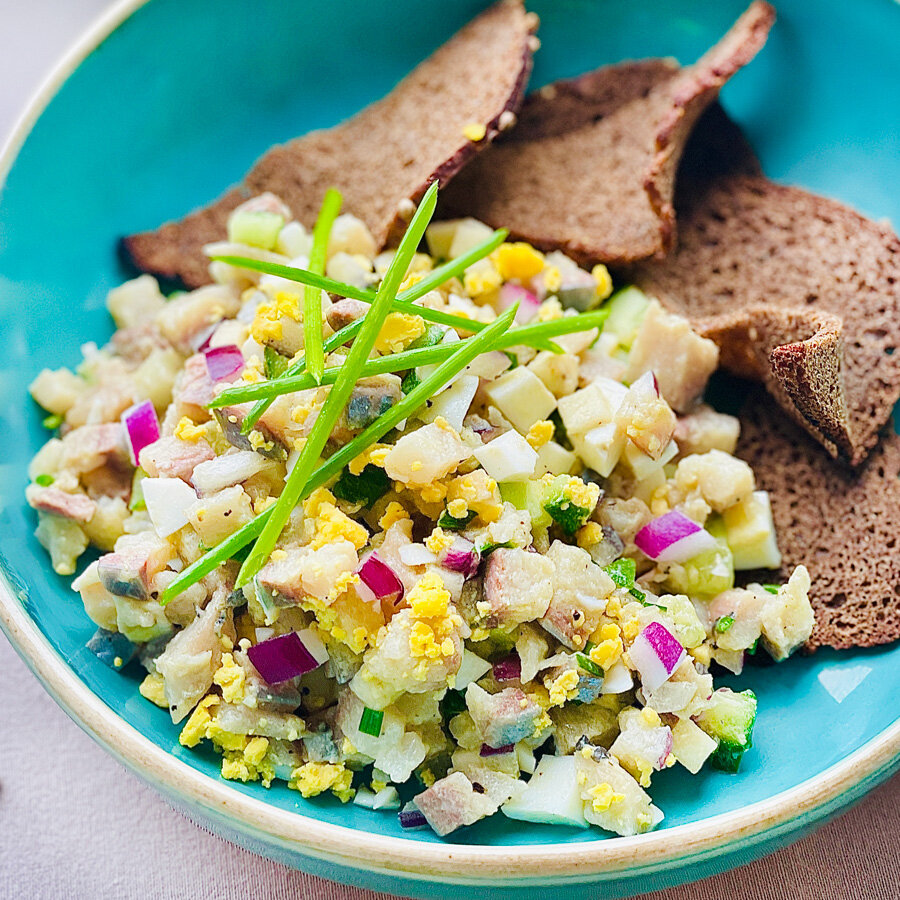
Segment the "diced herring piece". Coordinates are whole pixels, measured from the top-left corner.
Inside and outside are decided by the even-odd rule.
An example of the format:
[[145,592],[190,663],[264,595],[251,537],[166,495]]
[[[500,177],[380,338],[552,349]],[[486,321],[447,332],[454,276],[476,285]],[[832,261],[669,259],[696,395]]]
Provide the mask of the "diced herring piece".
[[675,411],[686,411],[695,399],[702,395],[709,377],[717,367],[719,351],[715,343],[693,331],[687,319],[665,311],[657,301],[652,301],[645,314],[631,349],[625,379],[631,383],[646,372],[652,371],[656,374],[661,394]]
[[139,458],[140,466],[151,477],[179,478],[186,482],[190,481],[195,468],[200,464],[215,458],[215,454],[208,442],[202,438],[195,442],[185,441],[173,436],[165,436],[141,449]]
[[485,744],[496,749],[533,736],[542,710],[535,701],[529,698],[518,688],[506,688],[496,694],[490,694],[472,682],[466,689],[466,703],[475,725]]
[[455,772],[437,781],[429,788],[415,798],[416,805],[423,814],[434,831],[442,837],[463,826],[472,824],[485,817],[493,814],[498,807],[486,794],[477,792],[472,783],[462,772]]
[[484,623],[489,627],[516,625],[538,619],[545,615],[553,593],[554,566],[551,560],[540,554],[518,549],[498,548],[488,558],[484,581],[485,602],[491,607]]
[[26,489],[26,498],[30,506],[36,510],[56,515],[83,524],[89,522],[97,508],[95,502],[84,494],[67,492],[53,486],[44,487],[31,483]]
[[151,596],[151,584],[155,576],[164,569],[173,552],[170,545],[150,532],[143,532],[135,535],[125,534],[116,541],[114,553],[104,554],[98,561],[97,575],[104,588],[112,594],[147,601]]

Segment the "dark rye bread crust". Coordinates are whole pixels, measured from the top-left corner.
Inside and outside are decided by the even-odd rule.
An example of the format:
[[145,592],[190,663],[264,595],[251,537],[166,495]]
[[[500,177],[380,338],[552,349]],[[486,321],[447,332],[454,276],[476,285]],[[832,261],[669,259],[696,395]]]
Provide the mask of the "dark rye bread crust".
[[[695,178],[678,191],[679,245],[665,262],[645,261],[624,274],[669,308],[690,318],[702,332],[722,343],[723,364],[738,374],[761,377],[786,408],[831,453],[858,465],[878,440],[878,434],[900,396],[900,356],[894,353],[900,341],[900,241],[889,227],[867,219],[838,202],[791,187],[777,185],[762,176],[738,174],[713,178],[704,186]],[[734,363],[753,354],[760,363],[755,373]],[[828,320],[832,336],[824,341],[820,328]],[[789,326],[779,333],[776,309]],[[751,309],[766,315],[754,320]]]
[[[390,94],[337,127],[312,133],[268,151],[248,173],[243,183],[229,190],[213,204],[155,230],[123,238],[123,255],[138,269],[192,289],[210,281],[203,245],[224,238],[229,212],[249,197],[269,190],[285,201],[297,219],[309,227],[314,223],[324,192],[336,186],[344,195],[344,209],[365,221],[379,246],[385,246],[401,232],[412,208],[435,178],[445,184],[501,131],[513,124],[531,69],[538,17],[525,11],[520,0],[501,0],[462,29],[405,78]],[[468,140],[463,131],[469,125],[485,126],[487,136],[481,141]]]
[[[769,491],[783,565],[779,576],[785,580],[796,565],[805,564],[811,575],[811,599],[817,622],[806,646],[810,651],[822,646],[844,649],[889,643],[900,638],[900,554],[897,525],[900,502],[900,438],[891,430],[856,472],[829,458],[808,436],[784,417],[769,397],[761,391],[748,402],[741,415],[742,430],[737,453],[753,467],[758,487]],[[774,581],[771,572],[759,572],[746,580]]]
[[543,249],[560,249],[584,265],[628,262],[668,252],[675,239],[675,214],[672,200],[677,165],[693,125],[727,80],[753,57],[764,44],[774,18],[774,9],[762,0],[755,0],[726,36],[694,65],[671,74],[670,64],[658,61],[612,67],[545,89],[527,101],[522,113],[523,127],[473,161],[457,178],[443,197],[443,215],[472,215],[494,227],[508,227],[513,234]]

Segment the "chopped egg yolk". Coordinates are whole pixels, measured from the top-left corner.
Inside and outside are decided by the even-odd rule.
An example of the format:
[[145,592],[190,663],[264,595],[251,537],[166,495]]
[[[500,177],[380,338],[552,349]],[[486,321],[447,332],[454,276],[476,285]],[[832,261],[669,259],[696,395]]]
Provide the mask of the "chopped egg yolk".
[[245,671],[235,660],[232,653],[228,652],[222,654],[222,662],[212,679],[222,690],[223,699],[229,703],[240,703],[244,697]]
[[495,252],[494,257],[495,264],[501,276],[504,280],[516,279],[520,281],[527,281],[540,273],[544,267],[544,255],[525,242],[503,243]]
[[267,301],[261,302],[257,308],[251,328],[251,336],[260,344],[265,344],[274,340],[280,340],[283,336],[282,316],[296,321],[300,320],[300,296],[284,291],[278,291]]
[[594,786],[587,791],[593,811],[597,813],[607,812],[613,804],[623,802],[625,798],[622,794],[615,793],[613,789],[609,783],[604,782]]
[[314,762],[309,762],[293,770],[288,786],[293,789],[298,790],[304,798],[316,796],[330,790],[343,802],[349,801],[353,797],[354,792],[351,786],[353,773],[341,764]]
[[393,312],[388,315],[383,324],[375,343],[375,349],[380,353],[384,354],[400,352],[425,332],[424,320],[419,316]]
[[531,447],[536,450],[546,445],[552,438],[554,434],[554,426],[552,422],[548,420],[539,420],[531,426],[526,436],[526,440]]

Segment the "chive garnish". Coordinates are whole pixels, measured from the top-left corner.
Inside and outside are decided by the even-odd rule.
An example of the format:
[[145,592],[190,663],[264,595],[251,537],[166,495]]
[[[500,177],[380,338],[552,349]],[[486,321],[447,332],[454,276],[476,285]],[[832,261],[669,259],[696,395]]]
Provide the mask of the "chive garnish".
[[43,427],[49,430],[54,430],[59,428],[64,422],[64,416],[57,414],[51,414],[43,419],[42,422]]
[[[311,375],[316,383],[320,383],[324,370],[323,334],[320,289],[307,285],[304,290],[304,341],[307,370]],[[341,193],[330,187],[326,192],[313,232],[313,239],[309,259],[309,271],[320,275],[324,274],[328,243],[333,224],[340,210],[342,199]]]
[[[282,376],[268,381],[240,385],[223,390],[207,406],[212,409],[250,401],[271,402],[275,397],[312,388],[316,383],[307,372],[294,374],[292,365]],[[536,342],[538,339],[600,327],[607,316],[605,309],[547,322],[513,328],[500,337],[492,349],[499,349]],[[449,357],[459,343],[435,345],[408,350],[367,361],[359,377],[402,371],[438,362]],[[331,367],[324,372],[321,384],[332,384],[342,367]],[[246,418],[243,426],[249,430],[256,418],[248,428]],[[345,335],[346,328],[337,334]],[[324,345],[329,350],[329,340]]]
[[[311,389],[317,385],[310,372],[227,388],[215,397],[207,406],[213,409],[258,399],[273,398],[284,394]],[[401,352],[367,360],[359,374],[361,378],[407,370],[418,366],[439,363],[450,357],[459,344],[440,344]],[[323,385],[334,384],[344,369],[342,365],[326,368],[319,383]]]
[[380,736],[384,717],[384,712],[380,710],[375,710],[368,707],[364,707],[359,724],[359,731],[376,738]]
[[47,474],[38,474],[34,480],[37,485],[43,487],[48,487],[54,483],[54,476]]
[[371,308],[363,318],[363,324],[312,428],[268,520],[238,574],[235,587],[241,587],[254,577],[268,559],[292,511],[295,507],[319,457],[337,421],[348,402],[385,320],[391,309],[391,304],[435,209],[437,198],[437,182],[434,182],[424,196],[379,287]]
[[[428,321],[474,332],[482,330],[486,324],[438,310],[432,310],[413,303],[427,293],[488,255],[505,240],[508,233],[503,228],[465,254],[437,268],[392,301],[392,310],[417,315]],[[370,303],[374,301],[375,292],[354,287],[302,269],[233,256],[214,256],[215,260],[296,281],[346,297]],[[324,353],[331,352],[355,337],[363,326],[362,318],[341,329],[324,342]],[[257,402],[244,419],[241,428],[241,434],[248,434],[271,404],[272,398]],[[306,370],[306,357],[300,357],[286,370],[285,375],[292,376],[300,374]]]
[[[511,307],[474,338],[454,345],[456,352],[406,396],[318,467],[301,492],[299,501],[339,474],[347,464],[421,407],[480,354],[489,349],[494,341],[508,329],[515,316],[515,307]],[[161,594],[160,602],[164,605],[211,572],[221,563],[233,557],[260,534],[276,506],[272,506],[235,532],[202,557],[183,570]]]
[[720,633],[726,633],[734,625],[735,619],[733,615],[725,615],[716,620],[714,628],[715,632]]
[[592,660],[585,653],[576,653],[575,655],[579,666],[586,671],[596,676],[603,677],[603,670]]

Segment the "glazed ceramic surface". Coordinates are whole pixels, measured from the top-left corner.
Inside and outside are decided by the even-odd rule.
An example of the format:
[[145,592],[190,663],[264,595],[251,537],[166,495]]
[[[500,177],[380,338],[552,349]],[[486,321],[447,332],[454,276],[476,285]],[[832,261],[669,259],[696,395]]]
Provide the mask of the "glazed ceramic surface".
[[[323,799],[307,801],[280,784],[270,789],[221,781],[214,753],[182,749],[167,714],[137,695],[140,671],[112,672],[83,647],[94,630],[65,579],[55,576],[32,533],[36,523],[23,498],[28,460],[47,436],[26,386],[42,367],[76,366],[83,342],[107,340],[112,326],[103,304],[107,290],[125,277],[114,252],[118,236],[180,215],[220,193],[271,144],[340,120],[388,91],[399,78],[486,4],[477,1],[383,0],[284,3],[274,0],[155,0],[118,8],[75,52],[32,107],[0,165],[8,173],[0,198],[0,434],[0,595],[4,628],[30,665],[76,721],[195,820],[260,853],[336,879],[406,894],[434,896],[546,896],[550,886],[596,898],[621,896],[697,877],[748,861],[797,837],[881,781],[900,763],[900,729],[895,698],[900,690],[900,646],[842,654],[829,651],[748,672],[729,683],[756,690],[761,710],[751,751],[737,776],[708,771],[694,778],[679,767],[656,776],[652,795],[667,817],[654,834],[629,839],[492,818],[445,842],[427,831],[403,832],[395,816]],[[900,225],[900,53],[900,6],[892,0],[781,0],[779,20],[764,51],[723,91],[723,103],[747,130],[770,176],[828,194]],[[690,63],[720,36],[745,5],[743,0],[546,0],[531,4],[543,20],[532,86],[626,58],[666,54]]]

